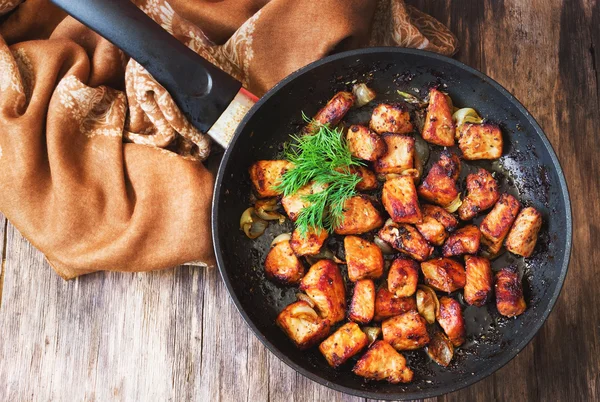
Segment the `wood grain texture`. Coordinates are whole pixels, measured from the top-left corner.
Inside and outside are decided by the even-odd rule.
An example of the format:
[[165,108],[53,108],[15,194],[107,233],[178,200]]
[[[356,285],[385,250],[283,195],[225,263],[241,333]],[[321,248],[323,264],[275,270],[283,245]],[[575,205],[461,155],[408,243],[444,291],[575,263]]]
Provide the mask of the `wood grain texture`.
[[[299,375],[271,354],[247,328],[228,296],[217,271],[188,267],[153,273],[101,273],[66,282],[54,274],[42,257],[0,214],[0,255],[5,256],[0,313],[0,400],[102,400],[297,401],[363,401],[325,388]],[[537,337],[510,363],[495,374],[466,389],[435,399],[441,401],[587,401],[600,400],[600,279],[596,269],[600,256],[600,152],[598,146],[600,105],[600,1],[582,0],[484,1],[412,0],[406,1],[446,23],[457,35],[462,46],[456,58],[490,75],[515,95],[534,115],[547,134],[561,160],[571,193],[574,222],[574,245],[569,274],[556,307]]]

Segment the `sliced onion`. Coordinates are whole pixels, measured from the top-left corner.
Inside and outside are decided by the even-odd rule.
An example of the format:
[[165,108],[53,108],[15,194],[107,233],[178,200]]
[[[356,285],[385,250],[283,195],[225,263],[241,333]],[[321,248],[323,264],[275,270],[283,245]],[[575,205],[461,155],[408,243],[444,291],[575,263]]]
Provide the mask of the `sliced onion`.
[[415,183],[415,184],[419,182],[422,172],[417,169],[413,168],[411,169],[407,169],[403,171],[401,175],[404,176],[408,176],[412,178]]
[[374,242],[381,250],[383,254],[387,254],[387,255],[395,253],[394,249],[386,242],[377,236],[374,237]]
[[356,97],[355,106],[359,107],[363,106],[371,101],[376,98],[376,93],[365,84],[361,83],[362,84],[354,84],[352,91]]
[[439,301],[436,294],[434,290],[428,286],[424,285],[419,285],[416,294],[416,299],[417,309],[420,315],[424,317],[429,324],[433,324],[439,311]]
[[306,257],[307,262],[311,265],[315,263],[320,260],[327,259],[331,260],[339,264],[345,264],[345,261],[344,261],[340,259],[328,248],[327,247],[323,247],[318,254],[307,256]]
[[453,115],[453,119],[458,127],[466,123],[480,124],[483,120],[474,109],[470,108],[461,108],[456,111]]
[[297,300],[301,301],[305,301],[307,303],[313,308],[315,307],[315,304],[313,300],[307,295],[299,292],[296,295]]
[[451,204],[444,208],[447,212],[452,213],[453,213],[461,206],[463,202],[461,199],[461,195],[459,194],[452,202]]
[[270,220],[278,220],[280,224],[284,222],[286,218],[285,216],[275,211],[278,209],[276,197],[271,199],[267,199],[261,200],[256,201],[255,206],[255,211],[256,215],[262,219],[269,221]]
[[264,220],[257,216],[253,207],[245,209],[240,219],[240,227],[249,238],[253,239],[257,238],[262,235],[268,226],[268,222]]
[[382,331],[380,327],[365,327],[364,326],[363,331],[367,336],[369,341],[369,346],[375,342],[379,337],[381,335]]
[[289,241],[291,238],[291,233],[287,232],[289,233],[284,233],[277,236],[273,239],[271,243],[271,247],[275,246],[277,244],[285,241]]
[[397,90],[397,92],[406,102],[414,104],[426,104],[426,103],[422,101],[414,95],[409,93]]
[[437,363],[442,366],[447,367],[453,358],[454,348],[452,344],[445,334],[441,332],[436,332],[432,337],[426,349],[427,354]]

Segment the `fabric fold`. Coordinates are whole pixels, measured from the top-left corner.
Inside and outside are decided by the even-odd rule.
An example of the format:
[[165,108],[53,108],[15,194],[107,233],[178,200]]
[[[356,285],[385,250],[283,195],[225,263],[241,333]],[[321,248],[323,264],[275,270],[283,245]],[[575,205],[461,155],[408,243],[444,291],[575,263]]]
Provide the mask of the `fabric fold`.
[[[140,66],[104,39],[50,4],[47,0],[0,0],[0,81],[0,210],[34,246],[44,253],[52,267],[65,279],[100,270],[141,271],[162,269],[197,260],[208,266],[214,265],[210,231],[210,212],[214,176],[202,163],[210,154],[211,141],[186,120],[167,91]],[[333,1],[255,0],[215,3],[205,0],[135,0],[135,4],[183,43],[242,82],[250,90],[260,96],[285,76],[306,64],[334,52],[370,45],[409,46],[450,54],[456,50],[457,40],[441,23],[398,0],[364,1]]]

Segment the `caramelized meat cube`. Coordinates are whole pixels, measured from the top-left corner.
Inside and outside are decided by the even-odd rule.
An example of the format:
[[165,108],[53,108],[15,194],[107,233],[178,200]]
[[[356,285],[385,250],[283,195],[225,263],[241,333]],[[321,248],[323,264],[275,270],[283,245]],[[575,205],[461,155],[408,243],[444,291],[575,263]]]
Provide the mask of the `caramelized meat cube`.
[[305,271],[301,262],[295,254],[290,245],[290,241],[282,241],[273,246],[266,257],[265,266],[266,276],[284,284],[297,284],[303,277]]
[[517,217],[507,237],[505,244],[507,250],[515,254],[525,257],[529,257],[532,255],[542,223],[542,218],[540,213],[533,207],[529,207],[522,210]]
[[493,275],[489,260],[483,257],[473,256],[465,256],[466,280],[464,288],[464,299],[469,305],[473,305],[479,307],[483,306],[488,300],[490,298],[493,284]]
[[431,205],[422,205],[423,221],[415,225],[417,229],[427,241],[437,246],[441,246],[448,236],[448,231],[453,231],[458,224],[457,219],[451,214],[439,206]]
[[465,326],[460,305],[457,301],[449,297],[443,297],[439,298],[440,307],[436,319],[452,343],[455,347],[460,346],[465,340]]
[[448,212],[444,209],[438,206],[434,205],[424,205],[422,209],[424,214],[432,217],[442,224],[447,232],[453,232],[458,225],[458,220],[452,214]]
[[422,221],[422,214],[420,208],[416,189],[412,178],[408,176],[401,176],[386,180],[382,193],[382,202],[386,210],[394,222],[403,223],[418,223]]
[[298,301],[287,306],[278,316],[276,321],[279,326],[296,345],[299,349],[307,349],[321,341],[328,335],[330,328],[329,322],[320,318],[313,308],[305,301]]
[[387,146],[384,140],[378,135],[365,126],[357,125],[353,125],[349,127],[346,135],[346,139],[349,151],[357,158],[370,161],[374,161],[384,155],[387,149]]
[[386,153],[374,162],[374,166],[375,172],[380,174],[401,173],[408,169],[412,169],[414,165],[415,139],[411,137],[398,134],[386,133],[380,137],[385,141],[387,150]]
[[305,133],[309,134],[315,131],[319,125],[327,124],[332,127],[338,124],[348,111],[353,105],[356,97],[350,92],[341,91],[334,95],[330,101],[321,109],[317,113],[314,117],[312,122],[307,125],[304,130]]
[[359,327],[356,323],[350,322],[345,324],[320,344],[319,349],[331,367],[337,367],[343,364],[350,358],[358,353],[369,344],[368,337]]
[[354,282],[367,278],[377,279],[383,274],[384,264],[383,254],[380,248],[375,244],[356,236],[346,236],[344,239],[344,245],[349,279]]
[[356,186],[357,191],[365,191],[377,189],[378,183],[375,173],[363,166],[353,166],[349,169],[352,173],[357,175],[362,179]]
[[320,260],[311,267],[300,283],[300,290],[304,291],[314,302],[321,316],[332,324],[334,324],[344,319],[346,307],[345,289],[345,285],[338,266],[330,260]]
[[444,245],[442,250],[445,257],[462,255],[463,254],[476,254],[479,248],[481,233],[475,225],[468,225],[452,233]]
[[455,125],[452,118],[452,108],[445,95],[436,89],[432,89],[429,94],[430,98],[422,134],[424,140],[433,144],[450,147],[454,145]]
[[289,196],[284,196],[281,201],[282,205],[288,216],[292,221],[296,221],[302,209],[310,205],[310,202],[304,199],[304,196],[317,193],[323,191],[324,189],[321,185],[311,182],[298,190],[296,193]]
[[412,350],[421,348],[428,344],[430,339],[427,331],[425,319],[416,311],[410,311],[403,314],[385,320],[382,325],[383,340],[387,342],[397,350]]
[[479,212],[491,208],[497,201],[499,197],[498,185],[491,173],[486,170],[481,168],[478,172],[467,176],[466,181],[467,195],[458,210],[460,219],[465,220],[473,219]]
[[386,104],[382,103],[375,107],[372,114],[370,122],[370,128],[379,134],[384,133],[390,133],[405,134],[410,132],[413,130],[413,126],[410,120],[410,114],[402,106]]
[[309,230],[306,234],[306,236],[302,236],[300,230],[295,229],[292,234],[290,244],[292,249],[297,256],[313,255],[318,254],[325,241],[328,237],[327,231],[323,229],[313,230]]
[[375,312],[374,321],[380,321],[393,316],[405,313],[406,311],[416,310],[416,303],[414,298],[410,297],[396,297],[384,287],[382,287],[377,292],[375,302]]
[[427,261],[421,263],[421,269],[424,275],[426,283],[437,290],[450,293],[464,287],[466,280],[466,275],[463,266],[458,262],[449,258],[438,258]]
[[480,230],[482,235],[481,239],[481,243],[489,253],[493,255],[499,253],[503,241],[507,235],[520,209],[520,203],[516,198],[508,194],[502,194],[494,207],[483,220],[480,225]]
[[378,237],[391,245],[392,247],[418,261],[423,261],[429,257],[433,251],[433,249],[421,234],[414,227],[407,224],[399,224],[391,222],[393,223],[386,224],[378,233]]
[[411,382],[414,374],[411,369],[407,367],[405,358],[390,345],[384,341],[376,341],[360,359],[356,364],[353,370],[355,374],[370,380],[385,380],[394,384]]
[[366,324],[373,320],[375,308],[375,286],[373,281],[369,279],[362,279],[355,283],[354,291],[349,310],[348,317],[350,320],[361,324]]
[[524,299],[522,285],[517,271],[515,267],[508,267],[499,271],[496,275],[495,291],[496,295],[496,305],[500,314],[507,317],[513,317],[522,314],[526,309],[526,303]]
[[360,234],[368,232],[382,226],[384,222],[380,214],[368,198],[360,196],[354,196],[346,201],[344,205],[343,218],[342,223],[335,228],[335,233],[343,235],[356,234]]
[[433,165],[426,177],[418,189],[418,194],[423,198],[432,203],[445,207],[449,206],[459,195],[459,191],[456,182],[460,174],[460,161],[458,157],[448,152],[443,152],[440,157],[440,160]]
[[259,198],[273,197],[281,194],[282,193],[274,188],[280,184],[282,176],[289,170],[293,168],[293,164],[284,160],[260,160],[251,165],[249,169],[249,174],[254,188]]
[[390,268],[387,279],[389,292],[398,297],[408,297],[413,295],[416,291],[418,279],[419,266],[418,263],[413,260],[403,258],[399,258],[394,260]]
[[459,136],[458,143],[463,155],[464,159],[469,160],[492,159],[498,159],[502,156],[503,142],[502,135],[499,127],[495,125],[487,123],[481,124],[474,124],[466,123],[459,127]]

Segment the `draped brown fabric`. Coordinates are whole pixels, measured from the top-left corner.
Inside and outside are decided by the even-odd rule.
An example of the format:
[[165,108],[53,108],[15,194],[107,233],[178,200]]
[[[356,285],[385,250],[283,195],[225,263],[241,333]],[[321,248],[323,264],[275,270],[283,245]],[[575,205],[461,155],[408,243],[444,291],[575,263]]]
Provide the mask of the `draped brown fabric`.
[[[189,124],[165,90],[136,62],[127,58],[120,50],[44,0],[0,0],[0,195],[0,210],[34,246],[45,254],[51,266],[65,279],[100,270],[144,271],[166,268],[194,260],[209,266],[214,263],[209,226],[214,175],[203,165],[211,146],[209,138]],[[310,62],[334,52],[370,45],[393,45],[426,49],[453,55],[457,45],[455,37],[437,21],[398,0],[366,1],[255,0],[214,2],[203,0],[134,0],[138,6],[182,42],[244,83],[246,87],[259,96],[288,74]]]

